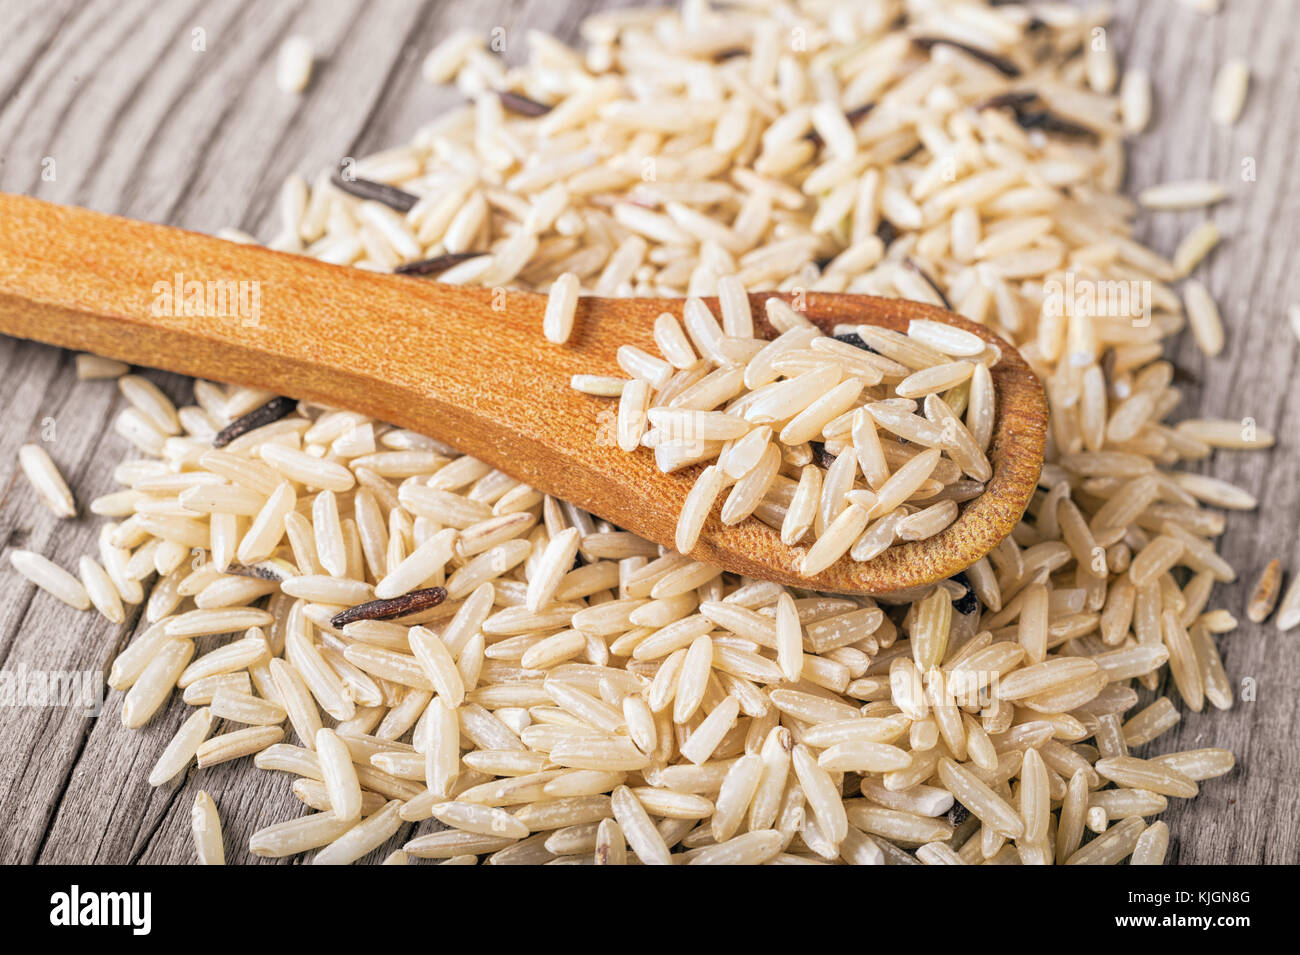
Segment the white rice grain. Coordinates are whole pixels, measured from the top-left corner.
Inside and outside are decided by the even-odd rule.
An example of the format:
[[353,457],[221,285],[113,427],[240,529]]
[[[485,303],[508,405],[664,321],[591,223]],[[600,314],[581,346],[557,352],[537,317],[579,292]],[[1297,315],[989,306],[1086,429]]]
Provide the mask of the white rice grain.
[[1197,208],[1215,204],[1225,198],[1226,192],[1220,184],[1212,181],[1196,180],[1192,181],[1172,182],[1146,188],[1138,196],[1139,203],[1147,208],[1155,210],[1179,210]]
[[1210,112],[1211,118],[1216,125],[1227,127],[1234,125],[1240,116],[1245,103],[1249,85],[1250,75],[1248,64],[1242,59],[1231,59],[1224,64],[1215,76],[1211,98]]
[[1119,92],[1122,124],[1125,134],[1136,135],[1145,131],[1150,121],[1152,106],[1152,94],[1149,74],[1144,69],[1132,68],[1124,73]]
[[78,380],[115,379],[129,372],[129,366],[122,362],[89,353],[79,353],[76,357],[76,369]]
[[311,41],[305,36],[296,35],[286,38],[282,43],[278,53],[276,69],[276,80],[278,88],[287,93],[300,93],[305,89],[310,79],[314,60],[314,53]]
[[19,450],[19,462],[23,472],[31,483],[38,496],[56,517],[71,518],[76,517],[76,505],[72,494],[56,465],[46,450],[35,444],[23,444]]
[[572,273],[567,272],[560,275],[551,286],[546,305],[543,321],[543,331],[546,338],[553,343],[562,344],[567,342],[573,330],[580,285],[578,277]]
[[201,790],[196,796],[191,813],[191,826],[199,865],[225,865],[225,858],[221,825],[215,803],[207,793]]
[[1224,343],[1224,332],[1217,305],[1204,285],[1195,280],[1189,280],[1184,287],[1184,298],[1188,323],[1198,345],[1207,356],[1214,357],[1222,351]]
[[90,598],[81,582],[74,576],[40,555],[27,550],[15,549],[10,552],[10,564],[26,579],[65,603],[79,610],[87,610],[91,604]]

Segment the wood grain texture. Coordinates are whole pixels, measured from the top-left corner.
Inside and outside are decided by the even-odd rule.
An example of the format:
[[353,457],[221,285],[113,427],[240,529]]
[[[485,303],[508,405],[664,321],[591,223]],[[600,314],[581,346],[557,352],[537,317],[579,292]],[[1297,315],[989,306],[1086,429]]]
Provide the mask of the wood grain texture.
[[[681,315],[681,299],[582,298],[575,333],[561,349],[537,335],[548,298],[537,293],[457,286],[348,268],[191,232],[0,193],[0,228],[12,241],[0,249],[0,332],[184,374],[248,385],[352,410],[443,440],[514,477],[664,546],[673,547],[678,516],[703,465],[663,475],[647,449],[629,455],[604,438],[615,401],[576,392],[569,383],[576,373],[623,376],[616,357],[622,345],[654,352],[654,321],[666,311]],[[940,535],[891,548],[870,563],[843,558],[812,578],[799,571],[807,547],[788,548],[775,530],[754,519],[730,527],[711,515],[691,556],[747,576],[835,593],[895,594],[946,579],[984,556],[1014,529],[1037,486],[1047,431],[1047,404],[1041,383],[1013,348],[983,327],[928,304],[868,296],[809,294],[801,297],[806,317],[830,335],[838,324],[873,325],[904,333],[912,320],[931,320],[961,327],[993,344],[1002,358],[990,369],[998,408],[988,456],[995,470],[985,489]],[[180,307],[181,287],[216,285],[258,287],[257,307],[230,316]],[[763,304],[770,295],[751,295],[759,337],[775,337]]]
[[[344,0],[151,3],[147,0],[0,0],[0,171],[0,189],[203,231],[233,225],[271,239],[278,185],[289,172],[311,173],[340,159],[399,143],[458,97],[454,91],[431,89],[419,79],[419,58],[447,29],[504,26],[511,58],[531,26],[571,39],[592,2]],[[1285,308],[1300,300],[1300,273],[1293,266],[1300,198],[1291,173],[1300,121],[1300,71],[1291,60],[1298,30],[1288,0],[1225,0],[1226,12],[1209,19],[1172,0],[1118,0],[1118,19],[1108,34],[1125,62],[1149,69],[1157,89],[1155,120],[1131,151],[1129,191],[1170,179],[1212,177],[1227,184],[1230,198],[1210,213],[1227,239],[1198,274],[1217,296],[1229,331],[1224,355],[1207,361],[1185,335],[1169,351],[1187,379],[1177,417],[1251,418],[1280,435],[1280,446],[1269,453],[1221,452],[1199,470],[1239,483],[1260,497],[1259,512],[1231,515],[1220,552],[1240,570],[1238,583],[1217,588],[1213,601],[1241,616],[1252,579],[1273,556],[1300,570],[1299,389],[1293,371],[1300,346],[1285,328]],[[228,858],[247,862],[246,839],[258,827],[299,813],[287,779],[232,762],[154,791],[143,778],[186,711],[178,702],[138,733],[121,728],[115,691],[98,719],[69,708],[8,708],[0,719],[0,862],[191,863],[188,809],[200,787],[214,796],[225,824]],[[1219,643],[1239,700],[1230,712],[1188,713],[1151,751],[1222,745],[1236,752],[1239,768],[1163,814],[1173,833],[1170,862],[1284,863],[1300,861],[1300,755],[1291,736],[1300,716],[1300,659],[1293,635],[1244,623]],[[124,451],[110,424],[121,403],[111,383],[76,381],[69,352],[0,338],[0,399],[8,425],[0,434],[0,545],[32,547],[66,567],[94,549],[98,520],[55,521],[17,472],[15,451],[24,441],[44,441],[82,503],[112,488],[111,469]],[[5,573],[0,599],[0,669],[103,671],[133,631],[72,610]],[[1216,129],[1206,119],[1209,92],[1217,66],[1238,54],[1252,62],[1253,84],[1243,120],[1232,130]],[[274,89],[274,53],[285,34],[310,34],[323,56],[311,85],[300,98]],[[1168,253],[1203,213],[1141,215],[1137,236]],[[147,374],[179,403],[191,397],[187,379],[151,372]],[[429,824],[406,827],[378,856]],[[204,30],[206,51],[192,48],[196,29]]]

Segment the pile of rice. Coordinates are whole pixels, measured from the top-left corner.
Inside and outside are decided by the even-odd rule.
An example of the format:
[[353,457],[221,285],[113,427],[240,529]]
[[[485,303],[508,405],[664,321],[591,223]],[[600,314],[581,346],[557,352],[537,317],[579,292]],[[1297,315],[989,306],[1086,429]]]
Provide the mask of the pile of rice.
[[[286,183],[276,247],[341,264],[499,286],[603,295],[706,296],[764,289],[862,292],[945,304],[1015,344],[1048,386],[1052,428],[1040,488],[1016,532],[962,575],[896,602],[819,594],[735,576],[650,544],[435,441],[361,416],[197,381],[192,405],[178,409],[142,378],[118,378],[129,404],[117,428],[142,454],[116,470],[125,490],[92,503],[110,522],[79,580],[33,554],[14,554],[17,568],[73,604],[94,604],[115,622],[141,601],[147,626],[111,667],[127,726],[143,726],[180,691],[193,713],[159,756],[152,784],[238,756],[294,779],[282,822],[252,836],[253,854],[351,863],[405,833],[390,861],[545,863],[1159,864],[1171,835],[1153,816],[1234,766],[1224,749],[1132,756],[1179,722],[1179,707],[1156,691],[1166,666],[1187,709],[1233,703],[1215,640],[1237,623],[1210,595],[1235,573],[1214,551],[1226,510],[1255,505],[1247,491],[1177,468],[1223,447],[1267,447],[1272,437],[1227,421],[1164,422],[1180,400],[1161,344],[1191,321],[1208,352],[1223,342],[1216,310],[1197,285],[1186,316],[1174,283],[1214,244],[1203,232],[1177,265],[1131,239],[1133,204],[1121,195],[1124,133],[1144,126],[1150,98],[1137,73],[1119,102],[1104,6],[947,0],[710,4],[689,0],[679,9],[604,12],[583,23],[584,53],[530,32],[528,65],[507,69],[474,33],[451,36],[424,63],[431,82],[454,81],[473,101],[418,132],[411,144],[357,162],[348,176]],[[1053,306],[1055,288],[1134,282],[1146,293],[1117,315]],[[876,486],[845,453],[837,491],[812,519],[828,526]],[[201,859],[224,859],[216,812],[205,793],[194,813]],[[629,373],[644,409],[682,372],[639,363]],[[54,507],[72,507],[56,471],[33,451],[28,469]],[[1167,208],[1215,200],[1216,192],[1190,183],[1150,197]],[[790,498],[751,502],[783,526]],[[725,370],[737,357],[723,350],[687,361]],[[787,454],[774,464],[787,486],[804,472]],[[87,357],[87,375],[123,371]],[[561,313],[546,344],[564,348]]]
[[[993,472],[987,454],[993,431],[996,395],[990,367],[1001,359],[1001,349],[970,332],[932,320],[911,320],[906,334],[869,325],[840,325],[828,336],[778,297],[764,300],[768,321],[779,334],[770,342],[755,337],[749,297],[733,276],[720,279],[721,326],[701,298],[687,298],[682,309],[686,331],[670,311],[656,319],[655,337],[662,359],[628,344],[618,348],[618,364],[635,378],[625,380],[575,375],[574,387],[595,394],[618,395],[617,438],[622,451],[653,447],[657,466],[666,474],[706,461],[683,505],[674,537],[678,553],[691,554],[716,500],[730,487],[719,517],[727,527],[754,517],[778,529],[787,547],[812,539],[799,556],[799,573],[810,579],[847,554],[853,561],[870,561],[898,541],[926,541],[956,521],[960,503],[980,496]],[[572,318],[576,277],[569,272],[552,286],[547,311]]]

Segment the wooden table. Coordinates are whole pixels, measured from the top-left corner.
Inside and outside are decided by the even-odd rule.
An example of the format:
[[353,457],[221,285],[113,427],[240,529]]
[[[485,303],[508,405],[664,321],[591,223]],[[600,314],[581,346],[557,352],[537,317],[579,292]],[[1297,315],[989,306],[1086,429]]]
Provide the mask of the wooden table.
[[[505,27],[509,58],[522,52],[524,28],[540,28],[571,40],[594,0],[424,0],[333,0],[158,3],[153,0],[0,0],[0,189],[200,230],[236,225],[267,241],[275,231],[277,189],[284,177],[399,143],[456,98],[455,91],[431,89],[418,75],[422,55],[453,26]],[[1282,446],[1269,453],[1221,452],[1203,470],[1249,488],[1261,500],[1258,512],[1232,515],[1221,548],[1243,579],[1217,590],[1213,601],[1242,617],[1248,587],[1269,558],[1300,570],[1300,448],[1294,367],[1300,344],[1286,326],[1285,309],[1300,300],[1300,274],[1293,244],[1300,235],[1300,191],[1294,187],[1295,138],[1300,129],[1300,67],[1293,58],[1298,33],[1289,0],[1225,0],[1226,12],[1210,19],[1173,0],[1119,0],[1120,14],[1109,35],[1127,63],[1148,67],[1157,87],[1153,127],[1133,145],[1130,189],[1172,179],[1209,177],[1224,181],[1231,197],[1212,213],[1226,241],[1199,273],[1218,298],[1229,333],[1225,353],[1211,363],[1183,336],[1171,354],[1190,379],[1178,416],[1250,417],[1279,435]],[[246,862],[249,833],[297,813],[286,775],[257,772],[245,761],[222,765],[158,790],[144,782],[150,766],[189,708],[177,701],[143,731],[128,732],[119,724],[120,694],[111,692],[101,719],[71,708],[13,708],[0,712],[0,863],[191,863],[189,808],[201,787],[220,805],[230,860]],[[1220,644],[1239,701],[1231,711],[1190,714],[1158,743],[1159,751],[1219,745],[1237,753],[1238,769],[1167,810],[1173,863],[1279,863],[1300,861],[1300,750],[1295,741],[1300,693],[1300,635],[1244,623]],[[82,505],[113,488],[111,471],[126,447],[110,426],[122,403],[112,383],[77,381],[69,352],[0,337],[0,401],[8,426],[0,432],[0,546],[32,548],[68,568],[96,547],[98,518],[55,521],[15,466],[20,444],[44,440]],[[103,671],[133,631],[75,611],[20,580],[5,560],[0,580],[0,669]],[[1206,120],[1210,86],[1219,64],[1237,54],[1253,61],[1252,90],[1242,122],[1229,131]],[[284,35],[310,34],[323,57],[304,96],[283,95],[274,84],[275,54]],[[1142,215],[1139,236],[1167,254],[1201,215]],[[189,380],[150,372],[177,403],[190,400]]]

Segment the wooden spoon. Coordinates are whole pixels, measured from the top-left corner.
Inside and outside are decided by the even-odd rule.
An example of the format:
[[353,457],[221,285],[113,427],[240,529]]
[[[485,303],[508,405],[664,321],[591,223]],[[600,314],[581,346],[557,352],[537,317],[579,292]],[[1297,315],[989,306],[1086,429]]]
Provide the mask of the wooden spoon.
[[[438,438],[535,487],[671,549],[679,510],[700,466],[667,475],[658,472],[649,449],[627,454],[599,433],[610,433],[617,402],[574,392],[569,383],[575,373],[622,375],[614,358],[619,345],[632,344],[654,352],[652,323],[664,310],[681,315],[681,300],[582,298],[573,335],[565,346],[552,345],[540,335],[546,296],[519,291],[446,285],[419,278],[353,269],[189,232],[11,195],[0,195],[0,332],[188,375],[252,386],[356,411]],[[1047,418],[1044,390],[1016,350],[983,328],[934,306],[876,297],[807,293],[806,316],[827,332],[837,323],[870,324],[903,331],[914,318],[947,322],[1000,346],[1003,358],[991,369],[997,393],[996,425],[988,455],[994,471],[983,495],[965,505],[955,523],[931,539],[894,546],[868,563],[841,560],[813,578],[797,570],[804,547],[785,547],[776,532],[754,518],[730,528],[711,515],[691,556],[752,577],[828,592],[887,594],[950,577],[984,555],[1014,528],[1033,494],[1042,464]],[[213,314],[214,299],[195,316],[176,303],[188,289],[215,290],[227,282],[233,314]],[[771,292],[751,295],[759,334],[771,335],[761,304]],[[240,282],[251,283],[242,314],[234,308]]]

